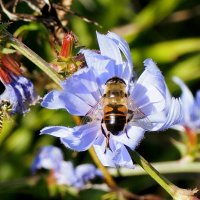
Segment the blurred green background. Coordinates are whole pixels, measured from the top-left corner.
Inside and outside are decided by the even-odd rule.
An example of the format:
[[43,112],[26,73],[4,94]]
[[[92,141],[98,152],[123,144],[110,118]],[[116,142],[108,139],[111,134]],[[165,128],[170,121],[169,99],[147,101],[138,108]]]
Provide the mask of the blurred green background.
[[[158,65],[166,79],[169,88],[173,95],[178,96],[180,92],[179,88],[171,80],[172,76],[178,76],[184,80],[190,88],[194,95],[199,88],[200,69],[200,1],[194,0],[132,0],[77,0],[72,2],[71,10],[93,21],[98,22],[100,26],[96,26],[92,23],[88,23],[82,18],[72,14],[67,14],[68,28],[75,33],[81,45],[93,49],[97,49],[96,31],[104,33],[108,31],[112,31],[123,37],[129,43],[134,64],[134,68],[138,75],[143,71],[143,61],[147,58],[152,58]],[[6,120],[0,138],[0,200],[23,199],[101,199],[104,192],[97,190],[90,190],[82,191],[78,197],[63,191],[52,190],[48,188],[45,181],[42,177],[37,181],[30,179],[31,175],[30,168],[33,159],[39,147],[52,144],[62,148],[66,160],[73,160],[75,165],[83,163],[93,162],[88,152],[76,153],[64,148],[57,138],[49,136],[39,136],[39,130],[48,125],[57,125],[74,126],[75,124],[73,120],[69,114],[62,110],[47,110],[38,105],[31,108],[31,111],[24,116],[17,116]],[[179,140],[180,136],[177,131],[171,130],[158,133],[147,133],[145,138],[137,149],[148,161],[157,162],[176,160],[180,159],[180,154],[171,142],[171,138],[175,138]],[[12,23],[8,29],[11,33],[19,32],[24,43],[46,60],[49,62],[56,58],[48,39],[49,32],[40,22],[30,22],[18,21]],[[148,176],[133,176],[131,177],[121,177],[115,178],[118,184],[132,192],[143,195],[150,193],[157,194],[167,199],[171,199],[162,188],[153,180]],[[42,96],[47,92],[47,88],[44,90],[47,83],[43,80],[44,74],[35,66],[25,58],[21,57],[21,61],[27,69],[27,73],[34,83],[38,92]],[[200,187],[200,174],[184,173],[166,175],[170,180],[179,186],[185,188],[189,188]],[[17,12],[31,12],[25,3],[20,3],[17,8]],[[2,12],[2,21],[8,21],[8,18]],[[62,1],[55,1],[59,3]]]

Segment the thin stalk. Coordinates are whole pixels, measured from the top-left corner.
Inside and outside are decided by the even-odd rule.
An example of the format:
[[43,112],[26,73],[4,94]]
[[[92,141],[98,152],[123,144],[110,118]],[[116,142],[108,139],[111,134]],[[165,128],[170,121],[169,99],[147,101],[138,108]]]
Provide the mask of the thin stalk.
[[93,147],[92,146],[89,150],[90,155],[95,163],[99,169],[103,174],[106,181],[110,188],[111,187],[112,189],[116,189],[117,188],[117,184],[116,183],[112,177],[109,173],[107,169],[107,168],[104,167],[98,158],[95,152]]
[[9,42],[13,47],[26,57],[32,62],[49,76],[58,86],[59,87],[61,88],[61,81],[59,77],[55,71],[50,67],[49,63],[48,63],[44,60],[28,47],[23,43],[17,39],[12,36],[13,35],[6,31],[5,30],[7,37],[8,35]]
[[[153,167],[163,174],[178,173],[200,173],[200,162],[189,162],[171,161],[167,161],[169,162],[151,163]],[[111,168],[108,170],[111,175],[115,177],[119,176],[134,176],[147,175],[148,173],[141,168],[140,165],[136,165],[134,169],[135,170],[124,168],[118,168],[120,169]]]
[[127,146],[127,150],[131,153],[133,160],[141,166],[156,182],[162,186],[165,191],[169,193],[169,195],[175,200],[186,200],[199,199],[194,196],[194,195],[197,191],[196,189],[192,190],[190,190],[182,189],[176,186],[163,176],[149,163],[138,153],[135,151],[131,151]]

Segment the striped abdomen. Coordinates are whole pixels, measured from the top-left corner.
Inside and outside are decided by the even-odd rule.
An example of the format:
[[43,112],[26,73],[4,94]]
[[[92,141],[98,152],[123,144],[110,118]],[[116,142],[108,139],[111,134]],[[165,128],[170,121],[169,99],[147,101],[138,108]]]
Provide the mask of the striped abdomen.
[[114,135],[118,135],[120,131],[123,131],[127,120],[126,119],[127,111],[127,107],[123,105],[120,104],[120,105],[113,104],[109,104],[104,107],[104,115],[103,122],[105,123],[107,130],[113,134]]

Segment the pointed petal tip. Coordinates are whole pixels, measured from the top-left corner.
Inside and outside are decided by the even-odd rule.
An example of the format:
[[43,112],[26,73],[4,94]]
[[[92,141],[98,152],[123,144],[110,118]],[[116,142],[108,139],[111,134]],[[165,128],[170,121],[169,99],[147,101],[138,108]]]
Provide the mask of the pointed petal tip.
[[151,58],[148,58],[143,61],[143,62],[145,66],[152,64],[156,64],[155,63]]
[[172,80],[177,84],[183,83],[183,82],[179,77],[175,76],[174,77],[173,75]]
[[76,129],[76,127],[74,128],[70,128],[63,126],[48,126],[40,130],[40,135],[45,134],[51,135],[52,136],[61,138],[70,137],[71,135],[74,131],[74,129]]
[[145,67],[145,70],[146,68],[149,72],[159,74],[157,75],[161,74],[161,72],[157,65],[157,63],[155,62],[150,58],[147,59],[143,61],[145,62],[143,62]]

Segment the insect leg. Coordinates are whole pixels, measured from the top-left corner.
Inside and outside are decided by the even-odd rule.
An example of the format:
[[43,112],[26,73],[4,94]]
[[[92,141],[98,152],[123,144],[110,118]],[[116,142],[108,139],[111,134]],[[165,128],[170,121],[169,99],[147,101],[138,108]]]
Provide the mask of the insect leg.
[[124,129],[126,135],[129,140],[130,138],[128,135],[127,129],[125,127],[125,131]]
[[109,141],[110,137],[110,133],[109,132],[106,138],[106,143],[105,147],[104,154],[106,154],[107,148],[111,151],[112,151],[110,147]]
[[107,138],[107,135],[103,127],[103,119],[101,122],[101,130],[104,136]]
[[101,130],[103,134],[106,138],[106,143],[104,153],[105,155],[106,153],[107,148],[112,151],[110,147],[109,141],[110,137],[110,133],[106,134],[106,130],[105,132],[103,125],[102,124],[103,124],[103,120],[102,119],[101,125]]

